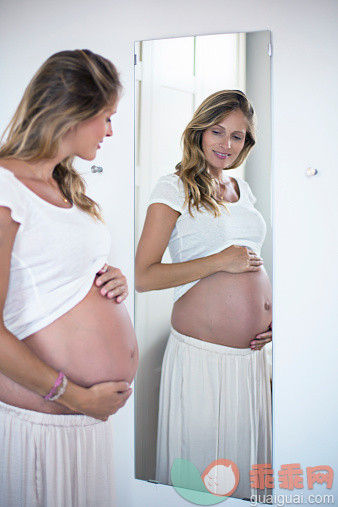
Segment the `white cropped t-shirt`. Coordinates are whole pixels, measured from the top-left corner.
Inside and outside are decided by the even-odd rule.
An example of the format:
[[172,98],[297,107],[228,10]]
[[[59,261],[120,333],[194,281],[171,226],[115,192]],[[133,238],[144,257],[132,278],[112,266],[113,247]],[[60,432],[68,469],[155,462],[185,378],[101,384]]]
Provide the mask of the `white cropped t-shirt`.
[[[202,206],[199,212],[192,207],[193,218],[189,213],[187,204],[184,206],[185,196],[183,184],[178,175],[173,173],[160,178],[151,194],[149,204],[162,203],[181,213],[177,220],[168,245],[172,263],[188,261],[217,253],[233,245],[245,246],[253,250],[259,256],[266,232],[266,225],[262,216],[254,206],[256,200],[248,184],[240,178],[236,178],[240,192],[239,200],[232,203],[226,203],[226,208],[220,206],[221,215],[216,217]],[[177,300],[200,280],[197,280],[174,288],[174,302]]]
[[62,208],[51,204],[39,197],[14,176],[12,172],[0,167],[0,206],[9,207],[13,220],[20,224],[14,242],[11,259],[9,285],[4,310],[4,321],[6,328],[21,340],[48,325],[67,312],[85,297],[92,285],[96,274],[103,266],[106,261],[110,248],[110,236],[106,226],[75,206],[71,208]]

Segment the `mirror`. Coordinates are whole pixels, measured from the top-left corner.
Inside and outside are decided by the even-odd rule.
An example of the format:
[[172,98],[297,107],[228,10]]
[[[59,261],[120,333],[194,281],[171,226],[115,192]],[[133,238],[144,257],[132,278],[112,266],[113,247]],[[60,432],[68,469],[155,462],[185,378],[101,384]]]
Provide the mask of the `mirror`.
[[[225,172],[230,176],[238,176],[248,182],[257,200],[255,206],[264,218],[266,225],[266,235],[261,254],[265,268],[272,282],[271,194],[270,189],[271,177],[270,66],[270,31],[187,37],[136,42],[135,89],[135,236],[137,245],[142,231],[151,192],[160,176],[175,172],[175,166],[182,159],[181,136],[193,113],[202,101],[211,94],[219,90],[230,89],[242,90],[253,104],[257,117],[256,144],[245,163],[241,167]],[[135,382],[135,474],[137,479],[155,482],[157,423],[162,359],[170,331],[170,321],[173,302],[173,288],[136,294],[135,323],[140,353],[139,367]],[[162,262],[172,262],[167,250]],[[267,355],[271,354],[271,343],[266,348]]]

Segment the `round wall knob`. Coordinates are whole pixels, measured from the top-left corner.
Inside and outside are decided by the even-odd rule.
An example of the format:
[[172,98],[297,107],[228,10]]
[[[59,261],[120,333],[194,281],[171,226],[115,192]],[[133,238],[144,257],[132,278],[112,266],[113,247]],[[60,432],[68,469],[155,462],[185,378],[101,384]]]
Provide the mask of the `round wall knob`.
[[313,176],[317,174],[318,174],[318,170],[316,168],[310,167],[308,169],[307,167],[306,174],[308,176]]

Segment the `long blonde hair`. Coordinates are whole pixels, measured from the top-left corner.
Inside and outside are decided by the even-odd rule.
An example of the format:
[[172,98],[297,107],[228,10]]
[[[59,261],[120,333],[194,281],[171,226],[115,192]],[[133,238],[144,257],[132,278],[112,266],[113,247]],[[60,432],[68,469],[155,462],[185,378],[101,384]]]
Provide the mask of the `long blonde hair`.
[[[113,105],[117,99],[122,88],[116,68],[110,61],[86,49],[78,50],[61,51],[49,57],[32,78],[12,119],[2,136],[0,150],[0,158],[15,158],[26,161],[33,161],[52,158],[56,155],[61,139],[71,127],[102,112],[108,106]],[[99,205],[85,194],[85,182],[73,166],[73,157],[68,157],[55,166],[53,176],[65,197],[79,208],[102,221]]]
[[216,216],[220,216],[220,205],[215,196],[215,184],[208,171],[206,159],[202,149],[202,135],[206,129],[216,124],[225,118],[232,112],[239,109],[243,112],[248,124],[244,146],[237,158],[227,169],[235,168],[243,163],[256,141],[255,136],[255,122],[254,111],[252,106],[243,92],[236,90],[225,90],[214,93],[205,99],[195,112],[192,119],[187,126],[182,135],[183,149],[182,161],[175,166],[183,183],[186,197],[185,202],[188,206],[189,212],[192,216],[192,208],[196,208],[199,212],[202,205]]

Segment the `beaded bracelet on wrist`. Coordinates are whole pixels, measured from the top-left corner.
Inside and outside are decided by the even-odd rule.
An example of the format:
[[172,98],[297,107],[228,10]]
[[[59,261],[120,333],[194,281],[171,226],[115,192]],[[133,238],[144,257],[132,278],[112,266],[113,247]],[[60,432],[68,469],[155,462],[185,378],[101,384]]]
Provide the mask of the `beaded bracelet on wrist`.
[[66,389],[68,382],[68,380],[66,376],[64,375],[62,379],[62,382],[56,394],[50,398],[49,397],[49,401],[54,401],[60,398],[64,393]]
[[49,401],[54,401],[61,397],[64,392],[65,392],[68,381],[66,376],[65,376],[63,372],[59,372],[59,374],[53,386],[48,394],[44,396],[44,400],[45,399]]

